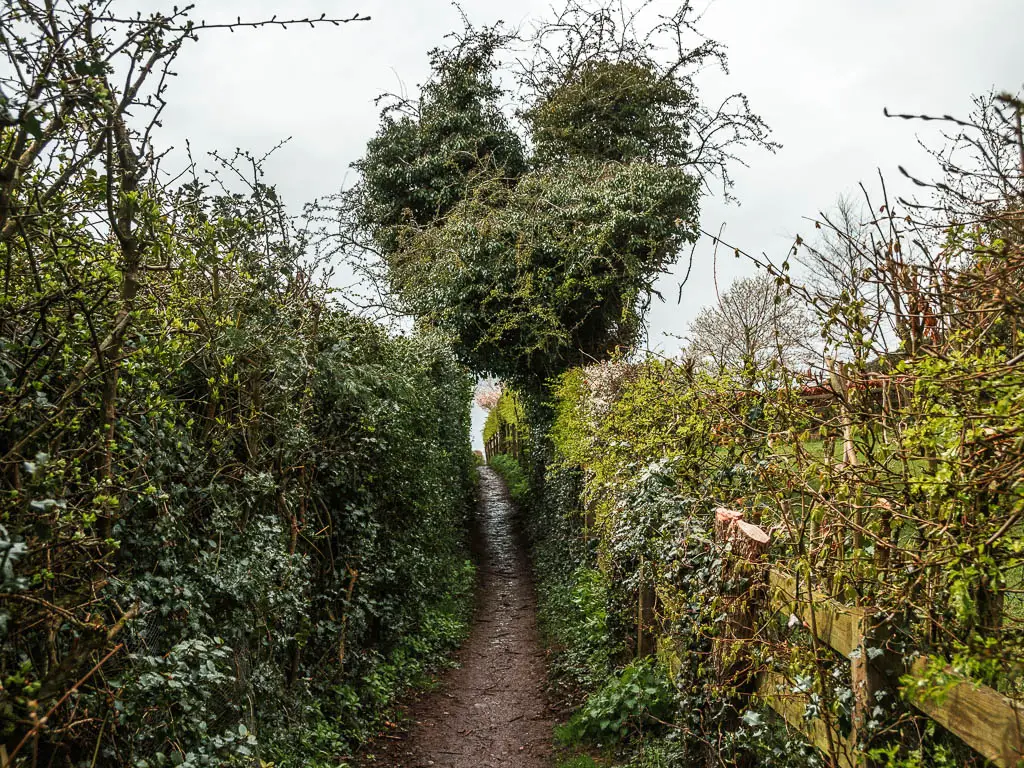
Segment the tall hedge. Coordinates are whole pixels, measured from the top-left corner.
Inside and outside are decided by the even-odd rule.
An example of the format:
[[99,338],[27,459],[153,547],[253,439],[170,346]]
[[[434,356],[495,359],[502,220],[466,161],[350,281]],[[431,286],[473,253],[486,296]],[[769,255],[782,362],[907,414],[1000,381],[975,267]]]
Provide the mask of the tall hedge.
[[8,751],[54,765],[225,765],[252,755],[282,765],[336,764],[400,689],[459,638],[472,577],[463,538],[472,493],[469,430],[470,379],[444,346],[430,336],[397,337],[338,308],[300,255],[305,244],[271,188],[258,184],[245,194],[209,196],[197,186],[151,194],[148,213],[167,264],[148,270],[128,313],[111,420],[103,405],[110,378],[94,352],[125,308],[117,252],[72,211],[54,210],[47,221],[23,221],[25,235],[0,243],[0,445],[3,494],[0,529],[0,728]]

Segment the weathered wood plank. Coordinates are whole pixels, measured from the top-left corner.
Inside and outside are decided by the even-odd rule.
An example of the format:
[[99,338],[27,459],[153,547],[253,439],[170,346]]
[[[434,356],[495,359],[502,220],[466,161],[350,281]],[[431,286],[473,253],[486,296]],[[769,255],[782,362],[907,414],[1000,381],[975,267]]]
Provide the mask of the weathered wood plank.
[[832,727],[820,718],[805,719],[806,697],[790,692],[784,676],[775,672],[767,672],[761,678],[757,693],[795,730],[802,734],[814,746],[826,755],[834,754],[841,768],[860,768],[855,742],[848,736],[844,737],[836,728]]
[[[729,552],[722,559],[721,577],[724,621],[721,627],[721,634],[713,643],[713,655],[716,674],[719,682],[730,688],[733,706],[722,722],[723,731],[736,731],[740,726],[739,712],[744,709],[749,698],[757,689],[757,678],[750,654],[749,641],[756,635],[757,617],[764,607],[767,564],[763,561],[771,542],[769,534],[759,527],[743,521],[743,512],[719,507],[715,516],[715,535],[717,543]],[[737,761],[738,768],[754,768],[752,757],[747,756]]]
[[826,594],[818,592],[809,592],[806,584],[801,583],[798,590],[796,577],[782,569],[772,568],[769,574],[769,583],[771,595],[771,607],[778,611],[790,611],[815,630],[818,638],[846,657],[861,646],[867,626],[867,620],[870,612],[862,608],[843,605]]
[[[957,736],[984,757],[1002,768],[1017,768],[1024,765],[1024,704],[1011,700],[989,687],[977,684],[951,672],[959,680],[938,700],[925,696],[912,684],[904,688],[904,695],[911,704]],[[922,657],[914,663],[910,672],[921,679],[930,660]]]

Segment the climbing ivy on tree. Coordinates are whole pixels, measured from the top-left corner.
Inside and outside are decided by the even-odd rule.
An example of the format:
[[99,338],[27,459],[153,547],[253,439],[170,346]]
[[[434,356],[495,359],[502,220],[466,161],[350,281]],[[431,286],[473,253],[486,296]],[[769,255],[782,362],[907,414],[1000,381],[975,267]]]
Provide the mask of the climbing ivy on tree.
[[642,304],[661,269],[674,260],[678,247],[697,236],[692,216],[697,184],[684,170],[643,163],[605,165],[591,161],[578,161],[557,170],[530,172],[512,189],[502,183],[482,185],[454,208],[443,226],[431,227],[418,234],[391,267],[393,284],[417,318],[450,334],[459,357],[478,370],[491,372],[509,381],[529,387],[559,373],[566,364],[582,357],[604,357],[618,346],[632,346],[640,330]]
[[383,111],[377,135],[368,143],[365,156],[353,166],[361,173],[357,219],[384,253],[392,257],[402,251],[410,232],[441,221],[474,184],[484,179],[519,177],[526,170],[525,148],[498,104],[503,91],[493,82],[496,52],[509,38],[497,29],[485,29],[461,39],[451,48],[439,48],[430,52],[432,76],[424,86],[418,103],[403,99],[391,101]]
[[547,165],[587,158],[616,163],[624,163],[639,160],[670,165],[686,165],[688,149],[686,111],[693,94],[679,79],[661,74],[653,62],[616,61],[600,59],[589,63],[536,101],[526,113],[534,148],[535,161]]
[[[349,196],[351,224],[365,234],[351,239],[382,258],[385,277],[405,312],[449,337],[459,357],[478,372],[494,374],[523,389],[538,392],[544,382],[582,360],[605,358],[638,342],[656,277],[675,262],[684,246],[697,238],[701,188],[712,168],[705,159],[715,143],[690,75],[695,66],[721,55],[716,45],[703,41],[688,49],[681,42],[693,25],[683,12],[641,33],[636,17],[619,23],[609,6],[570,4],[563,13],[525,40],[495,27],[462,31],[449,49],[432,52],[432,72],[417,102],[400,101],[385,108],[380,129],[356,167],[363,176]],[[724,111],[723,133],[736,142],[765,142],[762,123],[745,108],[738,115]],[[529,53],[512,68],[501,64],[501,54],[524,42]],[[506,97],[521,120],[522,134],[515,134],[499,103]],[[507,94],[499,84],[513,78],[520,88]]]

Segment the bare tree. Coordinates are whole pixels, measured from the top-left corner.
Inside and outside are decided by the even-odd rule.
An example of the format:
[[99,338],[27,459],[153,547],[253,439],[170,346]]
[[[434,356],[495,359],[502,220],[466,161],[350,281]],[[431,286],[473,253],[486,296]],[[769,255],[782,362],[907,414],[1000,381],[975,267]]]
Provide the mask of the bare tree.
[[782,291],[773,277],[765,274],[736,280],[721,296],[717,305],[705,307],[690,325],[691,340],[688,351],[702,365],[717,374],[730,369],[765,369],[778,362],[789,368],[804,364],[811,358],[813,325],[802,303],[796,296]]
[[[857,341],[862,341],[865,332],[879,354],[900,344],[896,316],[892,309],[894,304],[893,287],[890,283],[879,279],[876,265],[890,257],[884,219],[873,214],[869,197],[865,191],[862,201],[850,196],[840,196],[831,210],[821,213],[815,223],[817,236],[801,243],[802,247],[795,252],[794,259],[804,272],[801,290],[812,305],[818,309],[840,305],[855,310],[859,308],[862,315]],[[843,344],[835,351],[841,357],[855,356],[849,344]]]
[[807,242],[794,259],[805,271],[806,286],[819,295],[835,298],[845,295],[853,299],[860,298],[865,290],[870,290],[864,272],[870,263],[868,256],[871,249],[870,214],[866,211],[863,202],[859,203],[851,196],[841,196],[837,200],[833,209],[821,215],[828,224],[822,228],[818,237]]

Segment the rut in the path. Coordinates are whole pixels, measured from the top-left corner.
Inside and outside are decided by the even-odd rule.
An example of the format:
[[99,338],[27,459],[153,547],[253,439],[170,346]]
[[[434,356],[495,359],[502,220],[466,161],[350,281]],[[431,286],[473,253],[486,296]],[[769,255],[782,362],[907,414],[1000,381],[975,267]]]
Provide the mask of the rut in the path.
[[480,468],[480,522],[482,537],[480,595],[470,637],[458,655],[460,666],[445,676],[439,689],[413,704],[409,713],[413,723],[408,735],[376,746],[376,765],[391,768],[508,768],[550,768],[553,719],[544,697],[545,669],[535,622],[535,597],[523,548],[516,535],[512,507],[502,481],[492,469]]

